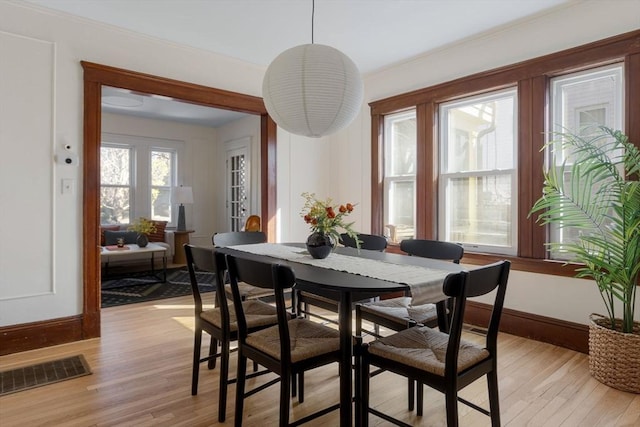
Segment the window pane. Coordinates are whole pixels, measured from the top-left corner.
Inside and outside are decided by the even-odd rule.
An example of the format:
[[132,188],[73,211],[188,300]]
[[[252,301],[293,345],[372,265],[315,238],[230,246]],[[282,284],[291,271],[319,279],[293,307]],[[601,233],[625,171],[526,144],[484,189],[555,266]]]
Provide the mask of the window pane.
[[171,199],[171,193],[172,183],[175,181],[173,177],[175,168],[174,164],[176,156],[175,152],[170,150],[151,150],[151,193],[150,197],[151,205],[151,218],[155,220],[166,221],[171,222],[172,218]]
[[129,148],[121,148],[105,146],[101,146],[101,185],[129,185],[131,174],[130,167],[131,161]]
[[442,104],[440,108],[440,127],[441,167],[438,199],[439,207],[439,239],[461,243],[470,250],[479,250],[491,253],[517,254],[517,216],[513,207],[517,206],[516,177],[516,141],[517,137],[516,120],[517,93],[515,89],[509,89]]
[[386,234],[392,242],[397,243],[404,239],[415,237],[415,181],[396,181],[389,184],[388,195],[393,202],[389,204],[389,210],[386,214],[387,221],[385,221]]
[[130,195],[128,187],[101,187],[100,202],[100,214],[101,224],[126,224],[130,222]]
[[[612,66],[608,66],[557,77],[551,80],[551,105],[552,129],[557,132],[569,131],[584,134],[588,134],[594,131],[597,126],[606,126],[615,129],[623,129],[623,67],[620,63]],[[563,227],[558,222],[549,226],[549,241],[555,243],[568,243],[575,242],[580,234],[580,230],[572,227]],[[566,187],[571,185],[571,175],[572,153],[565,151],[552,153],[551,148],[546,152],[549,160],[554,153],[556,160],[556,167],[560,167],[564,161],[568,165],[565,169],[564,180]],[[553,253],[549,255],[552,259],[569,259],[567,253]]]
[[442,131],[447,133],[447,148],[444,152],[443,172],[454,172],[480,170],[509,169],[514,168],[515,112],[515,92],[509,92],[496,97],[484,97],[452,104],[443,108],[445,122]]
[[384,183],[384,232],[389,238],[392,243],[398,243],[405,238],[415,237],[415,202],[416,146],[417,136],[415,111],[411,111],[385,116],[385,163],[384,168],[385,172]]
[[160,151],[152,151],[151,156],[151,180],[152,186],[171,186],[172,158],[172,153]]
[[415,113],[412,112],[388,117],[385,124],[388,128],[387,138],[385,139],[386,153],[385,167],[386,171],[386,175],[392,176],[405,175],[415,175],[416,151],[416,122]]
[[447,225],[444,240],[475,245],[485,245],[510,246],[513,237],[512,220],[512,184],[510,175],[494,175],[480,177],[458,178],[449,179],[446,185],[446,193],[445,206],[446,216],[445,221]]
[[166,221],[171,221],[171,190],[169,186],[165,188],[153,188],[151,194],[151,205],[152,211],[151,218],[155,220]]

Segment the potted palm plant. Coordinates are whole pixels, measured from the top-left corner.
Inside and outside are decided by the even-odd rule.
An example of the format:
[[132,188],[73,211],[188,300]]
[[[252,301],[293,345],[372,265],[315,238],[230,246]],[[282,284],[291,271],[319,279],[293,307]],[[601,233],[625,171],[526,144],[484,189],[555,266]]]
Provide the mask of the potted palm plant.
[[[622,132],[599,126],[595,131],[586,128],[577,133],[558,133],[556,140],[551,142],[554,156],[544,176],[543,196],[533,205],[531,213],[539,212],[538,223],[553,224],[561,228],[571,227],[579,233],[576,240],[549,244],[551,251],[563,253],[565,257],[583,265],[576,269],[576,277],[591,278],[597,285],[606,308],[606,315],[591,314],[589,330],[589,358],[591,374],[603,383],[622,390],[640,393],[640,323],[634,320],[636,297],[640,272],[640,175],[640,151]],[[558,166],[556,154],[562,151],[569,154],[572,164],[568,166],[566,160]]]

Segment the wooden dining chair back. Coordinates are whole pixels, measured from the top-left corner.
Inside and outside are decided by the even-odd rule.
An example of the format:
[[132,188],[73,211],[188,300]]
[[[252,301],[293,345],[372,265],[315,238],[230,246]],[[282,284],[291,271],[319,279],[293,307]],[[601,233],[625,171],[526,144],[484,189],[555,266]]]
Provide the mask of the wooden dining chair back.
[[[301,291],[296,293],[297,313],[303,315],[316,317],[325,322],[337,324],[336,320],[310,310],[310,306],[315,306],[334,313],[338,313],[338,304],[337,299],[333,299],[325,296],[317,295]],[[384,236],[360,233],[358,233],[357,238],[360,242],[360,249],[376,251],[384,251],[387,246],[387,240]],[[358,247],[355,239],[345,233],[340,235],[340,243],[347,247],[356,248]]]
[[213,245],[217,247],[225,247],[238,245],[264,243],[267,242],[267,237],[265,233],[261,231],[238,231],[236,232],[222,232],[213,234],[212,239]]
[[[226,271],[226,263],[224,255],[212,249],[185,244],[184,247],[195,306],[195,323],[191,394],[196,396],[198,391],[199,369],[201,363],[208,362],[208,369],[215,368],[217,358],[220,358],[218,421],[223,422],[226,416],[227,386],[236,380],[230,380],[228,375],[230,350],[230,342],[237,340],[237,325],[234,307],[228,305],[227,300],[224,296],[224,278]],[[277,324],[277,317],[275,308],[268,304],[256,300],[244,301],[248,330],[258,330]],[[205,309],[200,289],[201,285],[197,275],[202,272],[215,273],[216,301],[214,308]],[[211,338],[209,353],[206,357],[201,357],[202,331],[209,334]],[[261,374],[254,371],[251,375],[255,376]],[[221,345],[218,353],[218,344]]]
[[[497,340],[510,268],[510,261],[501,261],[477,269],[449,275],[443,284],[443,292],[455,301],[450,329],[446,332],[424,326],[406,329],[389,336],[378,339],[361,347],[361,357],[357,359],[361,382],[360,387],[362,405],[360,414],[364,426],[368,426],[368,414],[371,413],[397,425],[407,425],[369,406],[370,366],[374,365],[391,372],[414,379],[445,394],[447,427],[458,426],[458,401],[490,416],[492,427],[500,426],[500,416],[497,371]],[[467,299],[488,294],[496,290],[484,344],[480,344],[462,339],[463,323]],[[485,375],[487,379],[490,411],[457,396],[458,391]]]
[[358,233],[355,239],[346,233],[342,233],[340,236],[340,243],[347,247],[357,248],[358,247],[356,239],[360,242],[359,248],[367,250],[384,251],[387,247],[388,242],[384,236],[370,234]]
[[[438,307],[434,304],[412,305],[410,296],[406,296],[382,300],[356,306],[356,335],[362,335],[362,321],[366,320],[374,324],[374,335],[379,337],[379,325],[383,326],[392,330],[398,331],[417,324],[426,325],[433,327],[439,325],[445,331],[449,318],[447,313],[451,308],[452,301],[440,303]],[[441,260],[446,260],[459,263],[464,254],[464,249],[461,245],[454,243],[423,239],[408,239],[401,242],[400,248],[409,255]]]
[[[300,318],[292,318],[287,309],[285,298],[285,291],[290,290],[295,282],[295,276],[292,270],[286,266],[266,263],[244,258],[227,255],[227,261],[234,305],[237,314],[239,335],[238,344],[238,367],[236,397],[235,426],[242,426],[244,399],[280,381],[280,426],[289,426],[290,394],[292,378],[302,378],[305,371],[334,362],[338,364],[340,357],[340,340],[338,331],[315,322]],[[241,281],[261,288],[270,289],[274,292],[276,307],[278,314],[278,325],[259,331],[252,332],[246,328],[238,285]],[[279,376],[276,380],[268,382],[245,393],[246,363],[247,359],[251,359]],[[296,421],[295,425],[317,418],[335,409],[339,408],[339,404],[334,404]],[[299,383],[298,400],[301,404],[304,400],[304,390],[303,383]]]
[[[418,305],[413,305],[410,295],[386,299],[356,305],[356,335],[361,336],[363,331],[380,338],[380,325],[393,331],[400,331],[416,325],[423,325],[431,327],[439,326],[441,330],[446,331],[450,320],[450,315],[453,308],[453,300],[449,299],[435,304],[430,303]],[[400,248],[409,255],[441,260],[445,260],[459,263],[464,254],[464,248],[458,244],[433,240],[421,239],[410,239],[401,241]],[[418,415],[422,415],[423,405],[423,391],[421,386],[416,387],[415,382],[410,379],[408,383],[408,409],[413,410],[417,402]],[[364,320],[373,324],[373,331],[364,331],[362,326]]]
[[[267,237],[265,233],[261,231],[242,231],[240,232],[229,232],[215,233],[212,237],[212,242],[215,247],[226,247],[240,245],[264,243],[267,242]],[[242,282],[239,286],[241,295],[244,300],[249,299],[272,297],[273,294],[270,290],[252,286]],[[230,289],[227,285],[226,290],[226,294],[230,299],[231,295]]]
[[261,230],[261,221],[260,216],[256,215],[250,215],[247,219],[244,226],[244,231],[247,232],[260,232]]
[[459,244],[448,242],[424,239],[406,239],[400,242],[400,249],[404,252],[410,255],[433,259],[450,260],[458,264],[464,253],[464,248]]

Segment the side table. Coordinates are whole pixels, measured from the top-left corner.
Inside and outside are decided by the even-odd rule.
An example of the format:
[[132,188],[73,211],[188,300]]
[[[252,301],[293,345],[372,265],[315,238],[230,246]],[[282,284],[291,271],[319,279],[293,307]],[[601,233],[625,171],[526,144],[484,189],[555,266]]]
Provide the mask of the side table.
[[186,264],[186,256],[184,250],[183,245],[189,243],[189,234],[194,232],[196,230],[191,230],[179,231],[175,230],[174,233],[174,238],[175,252],[173,260],[174,264]]

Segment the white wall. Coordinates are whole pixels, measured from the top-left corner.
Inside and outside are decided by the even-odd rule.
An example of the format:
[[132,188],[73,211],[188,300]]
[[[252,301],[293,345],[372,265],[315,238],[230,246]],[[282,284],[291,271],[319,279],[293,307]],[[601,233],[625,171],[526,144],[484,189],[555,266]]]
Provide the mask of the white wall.
[[[86,21],[18,2],[2,1],[0,5],[0,30],[13,36],[25,36],[53,45],[53,60],[40,58],[53,68],[50,87],[42,89],[43,94],[53,93],[53,128],[36,109],[45,99],[31,99],[34,115],[11,106],[7,99],[0,99],[0,112],[5,120],[31,130],[39,130],[40,137],[33,138],[34,132],[9,137],[0,131],[0,148],[5,154],[10,146],[19,147],[23,152],[50,158],[49,168],[39,169],[25,156],[18,158],[14,180],[32,185],[32,191],[19,191],[16,202],[28,208],[32,196],[44,191],[53,194],[52,213],[22,208],[22,216],[8,226],[14,229],[32,229],[34,224],[44,225],[42,241],[53,241],[49,259],[43,259],[41,264],[31,262],[22,254],[28,242],[15,242],[12,250],[2,251],[2,265],[11,268],[18,277],[22,271],[38,271],[39,281],[29,285],[44,295],[14,297],[15,293],[1,294],[3,289],[14,290],[23,286],[18,280],[0,286],[0,326],[19,324],[82,314],[82,167],[71,167],[54,164],[53,156],[56,147],[64,143],[73,145],[82,158],[83,104],[83,84],[81,60],[113,66],[227,90],[260,96],[263,68],[220,55],[167,43],[103,25],[92,24]],[[32,85],[28,68],[21,74],[1,77],[3,84],[26,87]],[[76,184],[72,195],[61,195],[59,189],[62,178],[71,180]],[[196,155],[192,168],[209,168],[205,158]],[[10,51],[10,56],[20,58],[20,52]],[[3,199],[1,209],[7,209]]]
[[[640,28],[640,3],[636,0],[614,1],[573,2],[566,8],[482,37],[471,39],[367,76],[365,80],[365,102],[361,114],[348,129],[320,140],[313,140],[278,131],[278,177],[279,241],[302,241],[309,233],[299,214],[303,191],[312,191],[322,197],[329,196],[338,202],[360,203],[353,216],[360,230],[370,230],[370,124],[368,102],[469,74],[568,48]],[[0,2],[0,31],[27,36],[55,44],[54,89],[55,128],[46,132],[49,138],[8,141],[0,132],[0,147],[4,152],[9,144],[19,144],[27,150],[51,153],[53,144],[69,141],[82,152],[82,71],[79,61],[84,60],[248,94],[259,96],[264,69],[222,56],[170,44],[101,25],[90,25],[84,21],[12,2]],[[27,212],[13,227],[24,228],[37,221],[51,223],[50,235],[55,237],[53,252],[54,273],[49,273],[50,281],[41,285],[48,289],[55,283],[55,293],[45,296],[0,300],[0,326],[30,322],[74,315],[82,312],[82,268],[81,168],[67,169],[54,165],[52,176],[35,171],[27,161],[15,179],[31,182],[39,188],[54,189],[62,177],[73,179],[78,183],[74,197],[63,197],[55,191],[53,218],[41,218],[38,212]],[[513,272],[507,297],[507,307],[585,324],[589,312],[603,310],[594,286],[585,281],[518,272]],[[17,247],[4,264],[18,269],[39,268],[24,262]],[[34,122],[31,115],[23,114],[11,118],[26,127],[43,125]],[[6,84],[29,85],[28,79],[15,78]],[[1,114],[11,114],[11,109],[0,100]],[[206,160],[197,158],[192,167],[205,167]],[[30,196],[26,192],[23,197],[26,205]]]

